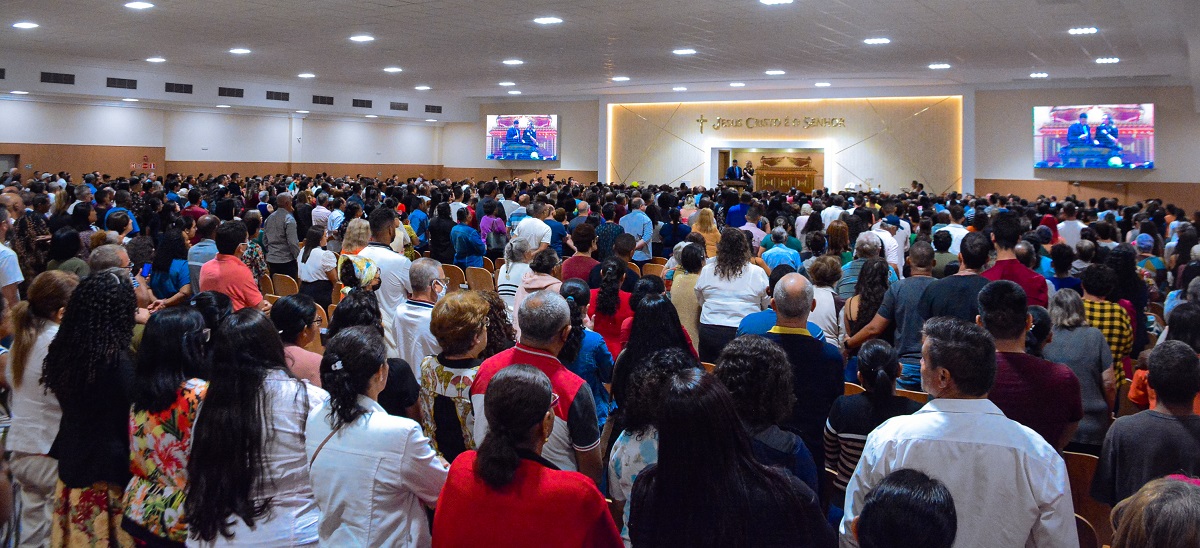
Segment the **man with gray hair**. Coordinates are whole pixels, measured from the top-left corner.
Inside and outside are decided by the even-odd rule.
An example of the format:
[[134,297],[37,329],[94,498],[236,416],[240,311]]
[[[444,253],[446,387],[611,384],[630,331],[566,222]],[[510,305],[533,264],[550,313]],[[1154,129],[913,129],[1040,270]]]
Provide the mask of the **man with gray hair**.
[[635,237],[635,245],[632,254],[632,261],[640,267],[651,260],[653,256],[652,243],[654,232],[654,223],[645,212],[647,206],[643,198],[634,198],[630,203],[630,211],[619,219],[619,224],[624,231]]
[[[533,293],[522,302],[517,314],[522,329],[520,342],[514,347],[496,354],[482,363],[470,390],[472,407],[483,410],[489,380],[500,370],[514,364],[527,364],[537,368],[550,378],[555,398],[552,404],[553,424],[552,432],[542,450],[541,456],[561,469],[581,472],[599,483],[602,470],[599,429],[594,400],[589,387],[579,376],[567,369],[557,357],[569,337],[571,330],[570,313],[565,299],[554,291],[544,290]],[[475,447],[479,446],[487,435],[502,435],[524,438],[525,432],[489,432],[487,418],[481,413],[476,413],[474,429]]]
[[276,210],[268,216],[263,225],[263,244],[269,269],[272,275],[277,274],[283,274],[298,280],[298,265],[297,258],[300,252],[297,223],[291,195],[283,192],[276,197]]
[[843,359],[839,349],[820,338],[814,337],[807,328],[809,315],[816,305],[814,288],[811,282],[801,274],[792,273],[785,276],[776,284],[773,294],[772,305],[777,315],[776,324],[765,336],[780,345],[786,353],[793,372],[792,388],[795,396],[791,417],[784,420],[784,425],[798,432],[806,447],[813,456],[818,470],[823,466],[823,440],[825,423],[834,402],[844,391]]
[[526,208],[527,215],[514,227],[513,237],[526,240],[535,254],[549,247],[552,235],[552,230],[544,221],[550,210],[550,205],[534,200]]
[[442,350],[430,330],[430,325],[433,308],[448,289],[450,281],[445,276],[440,262],[429,258],[422,258],[413,262],[408,271],[408,279],[412,292],[409,297],[395,308],[392,317],[392,336],[388,338],[396,343],[395,353],[402,359],[406,361],[413,372],[415,378],[420,378],[419,366],[425,356],[438,354]]
[[[879,257],[882,246],[882,240],[873,232],[862,232],[857,238],[855,244],[854,260],[842,266],[842,276],[837,285],[836,290],[839,297],[846,299],[854,296],[859,274],[862,267],[868,259]],[[893,270],[889,269],[889,283],[896,282],[898,278]]]
[[803,262],[798,252],[785,245],[789,235],[784,227],[776,227],[771,231],[770,236],[773,246],[769,249],[762,253],[761,257],[766,264],[773,270],[782,264],[786,264],[792,267],[795,271],[800,272],[802,268]]

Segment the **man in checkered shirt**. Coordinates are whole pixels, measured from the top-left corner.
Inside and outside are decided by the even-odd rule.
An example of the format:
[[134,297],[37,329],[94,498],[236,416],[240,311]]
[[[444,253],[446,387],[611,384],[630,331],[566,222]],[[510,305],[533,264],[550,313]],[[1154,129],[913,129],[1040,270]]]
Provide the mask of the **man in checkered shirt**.
[[1081,278],[1084,293],[1083,304],[1088,325],[1099,329],[1103,334],[1111,349],[1113,359],[1116,382],[1120,383],[1125,377],[1120,361],[1129,356],[1133,346],[1133,334],[1129,314],[1118,304],[1105,300],[1114,291],[1118,282],[1115,271],[1105,265],[1091,265],[1082,273]]

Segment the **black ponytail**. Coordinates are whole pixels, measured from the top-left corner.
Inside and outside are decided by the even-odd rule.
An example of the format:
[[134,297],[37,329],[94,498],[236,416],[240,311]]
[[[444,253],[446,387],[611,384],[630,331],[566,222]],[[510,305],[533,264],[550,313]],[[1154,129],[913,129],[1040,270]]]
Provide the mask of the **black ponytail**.
[[365,393],[372,377],[378,373],[381,366],[386,363],[386,345],[379,331],[366,326],[355,326],[343,330],[330,340],[322,359],[320,369],[322,386],[330,395],[330,405],[332,412],[329,417],[330,426],[336,429],[353,422],[367,412],[358,402],[358,396]]
[[619,307],[620,299],[619,293],[625,271],[628,267],[624,261],[618,257],[613,256],[604,260],[600,266],[601,283],[597,296],[597,303],[596,312],[601,315],[608,316],[615,315]]
[[531,432],[544,418],[552,403],[552,389],[548,377],[538,369],[528,365],[518,364],[501,369],[491,380],[485,394],[484,414],[488,422],[488,432],[477,450],[475,474],[493,489],[502,489],[511,483],[520,464],[519,450],[528,447]]
[[859,364],[858,371],[868,398],[874,402],[879,402],[893,394],[897,371],[897,362],[891,345],[884,341],[878,340],[872,340],[862,345],[858,354]]
[[271,307],[270,318],[284,343],[295,344],[300,336],[314,320],[317,313],[317,307],[314,300],[306,294],[293,294],[281,298]]
[[580,279],[568,279],[561,284],[560,293],[567,302],[569,308],[572,329],[567,340],[558,355],[558,359],[565,364],[571,364],[577,359],[582,346],[585,329],[584,324],[584,319],[590,300],[590,290],[586,282]]

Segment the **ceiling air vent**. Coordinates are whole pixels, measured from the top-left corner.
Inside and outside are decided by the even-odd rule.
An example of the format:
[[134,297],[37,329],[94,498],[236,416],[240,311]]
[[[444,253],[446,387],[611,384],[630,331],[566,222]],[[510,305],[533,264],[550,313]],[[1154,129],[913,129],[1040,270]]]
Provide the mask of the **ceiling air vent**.
[[75,74],[43,72],[41,74],[41,83],[48,83],[57,84],[74,85],[75,83]]
[[244,88],[239,88],[219,87],[218,94],[222,97],[231,97],[240,98],[244,97]]
[[165,84],[165,92],[169,93],[192,94],[193,92],[193,84],[168,83]]
[[137,80],[131,79],[115,78],[109,77],[106,84],[108,88],[127,89],[137,89]]
[[402,102],[390,102],[390,110],[397,111],[408,111],[409,107],[408,103]]
[[334,105],[334,98],[331,96],[327,96],[313,95],[313,104],[323,105],[327,105],[331,106]]
[[266,91],[266,99],[276,101],[290,101],[290,93],[286,92],[272,91]]
[[372,108],[372,104],[373,104],[372,100],[358,99],[352,99],[352,107],[363,108]]
[[434,105],[425,105],[425,113],[429,113],[438,114],[442,113],[442,106]]

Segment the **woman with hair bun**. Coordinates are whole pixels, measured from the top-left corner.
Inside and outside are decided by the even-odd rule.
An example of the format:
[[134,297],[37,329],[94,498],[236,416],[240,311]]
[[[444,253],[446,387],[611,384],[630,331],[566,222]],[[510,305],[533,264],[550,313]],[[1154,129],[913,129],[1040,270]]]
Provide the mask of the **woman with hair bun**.
[[478,450],[464,452],[452,465],[434,517],[433,533],[440,546],[495,546],[500,538],[506,546],[535,545],[547,548],[618,547],[623,545],[603,496],[590,478],[577,472],[560,470],[541,456],[542,449],[553,428],[555,398],[549,378],[537,368],[527,365],[512,365],[500,370],[488,383],[484,408],[489,430]]
[[890,344],[876,339],[863,344],[859,350],[858,381],[865,388],[865,392],[851,396],[840,396],[833,404],[824,434],[825,458],[826,467],[836,470],[835,487],[843,492],[858,463],[867,435],[886,420],[896,416],[912,414],[921,408],[921,404],[895,394],[895,382],[901,368]]
[[331,546],[427,546],[432,541],[423,505],[435,505],[447,475],[446,463],[437,456],[418,424],[410,419],[389,415],[376,401],[386,386],[389,374],[384,339],[377,330],[363,325],[346,329],[330,340],[320,366],[322,383],[330,398],[309,415],[305,428],[305,441],[313,492],[322,511],[318,526],[320,544]]

